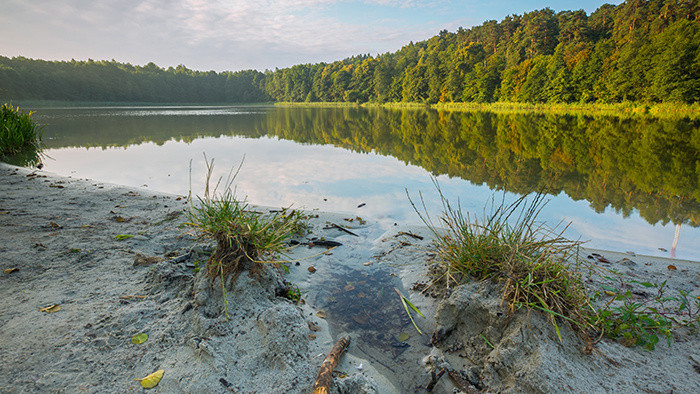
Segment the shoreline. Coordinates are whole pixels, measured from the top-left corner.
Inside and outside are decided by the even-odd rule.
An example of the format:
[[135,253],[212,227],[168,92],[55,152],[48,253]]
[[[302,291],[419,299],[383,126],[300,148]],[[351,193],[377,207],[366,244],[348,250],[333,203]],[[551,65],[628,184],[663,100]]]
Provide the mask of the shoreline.
[[[347,214],[313,211],[311,234],[342,242],[344,246],[313,258],[319,249],[297,248],[290,257],[303,260],[290,265],[290,274],[281,276],[273,271],[256,280],[244,273],[229,289],[230,322],[219,319],[223,302],[194,268],[206,259],[212,243],[198,241],[182,227],[186,198],[147,190],[61,176],[0,163],[0,269],[19,268],[18,272],[0,274],[0,335],[1,391],[40,391],[67,390],[141,392],[135,380],[162,368],[167,372],[158,387],[162,392],[245,391],[308,392],[334,338],[345,332],[353,332],[349,353],[342,357],[338,370],[348,375],[334,378],[333,392],[399,392],[408,387],[424,386],[430,377],[429,369],[448,364],[483,383],[489,391],[588,390],[638,390],[692,392],[700,389],[700,347],[697,334],[680,333],[670,348],[662,339],[655,351],[626,347],[606,339],[597,346],[605,357],[582,355],[576,336],[563,327],[564,343],[557,340],[550,323],[532,319],[521,332],[541,335],[536,341],[517,341],[506,335],[514,329],[497,318],[500,305],[480,283],[465,285],[442,303],[409,289],[424,278],[430,259],[424,247],[431,241],[425,228],[414,226],[381,230],[372,220],[350,227],[359,237],[324,228],[327,222],[342,222]],[[618,270],[638,281],[668,281],[670,288],[690,288],[692,297],[700,296],[700,263],[584,248],[583,256],[604,255],[604,268]],[[370,281],[375,276],[399,288],[428,317],[416,321],[425,334],[417,335],[409,323],[400,322],[396,296],[380,301],[367,318],[393,321],[380,329],[391,335],[409,332],[408,347],[394,347],[394,339],[382,337],[351,307],[372,297],[368,290],[360,299],[361,290],[379,285]],[[299,286],[306,303],[299,305],[275,295],[275,289],[287,281]],[[464,328],[476,312],[494,317],[479,327]],[[429,336],[452,325],[452,334],[434,346]],[[130,337],[145,331],[150,339],[142,345],[131,344]],[[437,392],[457,387],[448,378],[441,378]],[[400,238],[402,230],[425,236],[421,241]],[[39,308],[56,304],[62,309],[54,313],[40,312]],[[480,335],[491,337],[494,348],[486,347]],[[318,317],[320,309],[328,313],[327,318]],[[332,286],[317,289],[323,282]],[[597,378],[607,381],[598,387]]]

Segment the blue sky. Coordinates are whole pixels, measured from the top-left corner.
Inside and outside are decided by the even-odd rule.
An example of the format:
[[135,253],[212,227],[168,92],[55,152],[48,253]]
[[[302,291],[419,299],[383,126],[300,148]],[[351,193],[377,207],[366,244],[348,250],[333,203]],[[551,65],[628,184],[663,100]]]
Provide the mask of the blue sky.
[[393,52],[408,42],[425,40],[443,29],[454,31],[459,27],[469,28],[486,20],[501,20],[509,14],[519,14],[548,7],[555,11],[583,9],[589,14],[605,3],[618,4],[622,1],[566,0],[481,1],[477,0],[347,0],[123,0],[1,0],[0,5],[0,55],[57,60],[111,59],[141,65],[151,61],[163,67],[183,64],[192,69],[217,71],[251,69],[261,70],[287,67],[295,64],[337,60],[359,54]]

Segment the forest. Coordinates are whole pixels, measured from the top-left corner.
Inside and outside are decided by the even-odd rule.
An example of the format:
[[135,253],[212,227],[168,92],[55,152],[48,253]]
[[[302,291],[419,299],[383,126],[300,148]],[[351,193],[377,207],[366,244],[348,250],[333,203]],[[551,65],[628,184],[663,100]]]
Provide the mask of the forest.
[[50,100],[112,102],[197,103],[303,102],[445,103],[458,102],[599,103],[635,102],[648,103],[694,103],[700,101],[700,3],[696,0],[628,0],[617,6],[605,4],[589,15],[582,10],[555,12],[548,8],[519,15],[511,15],[499,22],[492,20],[471,28],[449,32],[445,30],[425,41],[409,44],[394,53],[355,56],[331,63],[302,64],[288,68],[264,71],[248,70],[232,72],[194,71],[182,65],[165,69],[151,63],[141,66],[109,61],[49,61],[0,56],[0,100]]

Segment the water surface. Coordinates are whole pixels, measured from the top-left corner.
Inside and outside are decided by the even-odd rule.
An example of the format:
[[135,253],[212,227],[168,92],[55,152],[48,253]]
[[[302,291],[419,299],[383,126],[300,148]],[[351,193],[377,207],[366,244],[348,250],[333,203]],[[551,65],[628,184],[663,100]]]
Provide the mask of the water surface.
[[510,201],[521,195],[545,190],[551,199],[539,218],[548,223],[572,222],[565,234],[571,238],[587,240],[590,247],[696,260],[700,260],[700,189],[700,122],[687,119],[623,118],[606,116],[437,112],[433,110],[400,110],[349,108],[231,107],[121,107],[99,108],[39,108],[35,119],[47,125],[43,135],[47,148],[46,170],[61,174],[179,194],[187,194],[191,184],[193,192],[202,192],[205,171],[204,156],[215,159],[217,176],[225,176],[246,157],[236,183],[238,195],[256,204],[339,211],[373,217],[385,226],[419,222],[406,196],[406,190],[416,199],[421,192],[432,216],[440,213],[439,198],[429,176],[436,175],[445,195],[469,211],[480,213],[493,195]]

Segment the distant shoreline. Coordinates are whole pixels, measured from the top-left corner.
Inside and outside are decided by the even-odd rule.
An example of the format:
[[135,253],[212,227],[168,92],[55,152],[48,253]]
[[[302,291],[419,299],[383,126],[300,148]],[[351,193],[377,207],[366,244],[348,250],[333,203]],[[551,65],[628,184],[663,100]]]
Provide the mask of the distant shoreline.
[[431,109],[441,111],[469,112],[482,111],[498,113],[537,113],[563,115],[603,115],[629,117],[636,116],[642,116],[655,117],[664,119],[688,117],[692,119],[700,119],[700,103],[689,104],[683,103],[637,103],[633,102],[604,104],[600,103],[541,103],[507,102],[481,103],[469,102],[437,103],[433,104],[410,102],[365,103],[351,102],[278,102],[232,103],[223,102],[213,103],[202,103],[190,102],[186,103],[158,102],[100,102],[78,101],[42,100],[6,100],[8,102],[21,107],[38,108],[121,107],[243,107],[270,106],[321,108],[355,107],[372,108],[403,109]]
[[528,113],[528,112],[563,115],[568,114],[630,116],[646,116],[662,118],[670,118],[689,117],[693,119],[700,118],[700,104],[668,103],[663,104],[647,103],[617,103],[609,104],[587,103],[554,103],[550,104],[546,103],[499,102],[489,103],[475,103],[463,102],[430,104],[424,103],[395,102],[387,103],[361,103],[339,102],[278,102],[273,105],[280,106],[305,107],[365,107],[370,108],[374,107],[394,109],[432,109],[440,111],[450,111],[465,112],[484,111],[498,113]]

